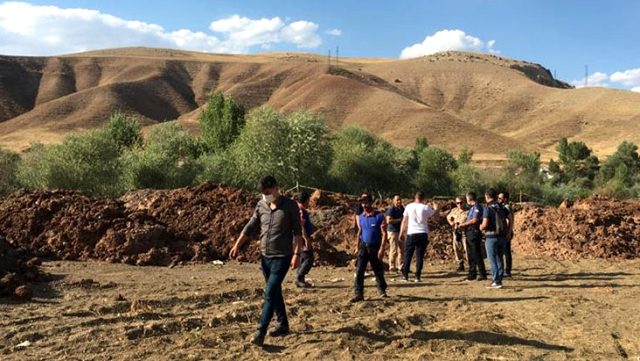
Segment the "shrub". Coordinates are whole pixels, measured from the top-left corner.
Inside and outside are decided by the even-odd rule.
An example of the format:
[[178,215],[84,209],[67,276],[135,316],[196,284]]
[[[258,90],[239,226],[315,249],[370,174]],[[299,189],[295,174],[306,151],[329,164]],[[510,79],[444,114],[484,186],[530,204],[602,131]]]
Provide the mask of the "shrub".
[[504,170],[502,180],[506,187],[513,193],[523,193],[537,197],[541,195],[541,187],[543,180],[541,172],[541,165],[540,154],[536,152],[529,153],[519,150],[509,150],[507,153],[507,164]]
[[423,150],[418,155],[419,166],[415,176],[413,184],[418,189],[424,192],[426,196],[442,195],[443,196],[454,195],[455,189],[450,173],[458,168],[457,162],[451,153],[439,148],[429,147]]
[[605,184],[615,177],[617,178],[617,182],[629,187],[639,180],[638,177],[640,174],[640,156],[638,153],[638,147],[633,143],[624,140],[618,147],[615,153],[613,154],[603,163],[599,173],[598,180],[600,184]]
[[104,127],[105,130],[113,140],[118,147],[120,151],[137,146],[142,144],[143,140],[140,122],[135,118],[129,117],[122,113],[116,111],[110,118]]
[[16,153],[5,149],[0,146],[0,196],[6,195],[11,192],[17,188],[17,180],[16,175],[18,168],[20,160],[20,156]]
[[210,97],[205,108],[200,114],[201,139],[204,149],[208,152],[219,152],[228,148],[239,135],[245,124],[245,111],[243,107],[235,102],[231,96],[225,95],[221,92],[215,92]]
[[468,164],[463,164],[450,174],[455,187],[455,195],[463,195],[470,191],[474,191],[478,195],[482,194],[492,185],[488,175],[484,172]]
[[125,187],[129,189],[151,188],[166,189],[188,186],[193,184],[197,176],[202,170],[202,164],[198,160],[199,148],[195,139],[189,134],[176,122],[169,122],[154,127],[150,132],[143,146],[134,148],[124,153],[122,159],[124,166],[123,176]]

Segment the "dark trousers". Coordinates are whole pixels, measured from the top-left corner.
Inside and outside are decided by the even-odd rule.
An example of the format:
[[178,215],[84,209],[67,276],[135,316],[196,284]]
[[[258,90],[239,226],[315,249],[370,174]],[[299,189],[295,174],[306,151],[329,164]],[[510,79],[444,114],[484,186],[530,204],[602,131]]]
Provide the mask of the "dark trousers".
[[512,258],[511,243],[511,239],[507,239],[506,242],[505,257],[504,255],[505,261],[504,259],[505,267],[505,274],[506,274],[510,275],[512,270]]
[[428,242],[428,233],[418,233],[407,235],[405,246],[405,253],[402,273],[405,278],[407,278],[410,270],[410,266],[414,253],[416,254],[416,270],[415,274],[416,278],[420,278],[423,267],[424,258]]
[[291,262],[291,256],[283,257],[270,257],[262,256],[262,270],[266,283],[264,291],[264,301],[260,321],[259,332],[266,334],[269,324],[275,312],[278,323],[284,326],[288,326],[288,319],[286,313],[285,303],[282,293],[282,284],[289,269]]
[[478,276],[478,272],[481,277],[486,277],[487,273],[485,268],[483,256],[482,251],[482,237],[480,231],[474,231],[470,232],[466,232],[467,252],[467,256],[469,264],[468,279],[474,279]]
[[384,276],[384,266],[381,260],[379,259],[378,254],[380,248],[380,244],[368,244],[361,241],[358,253],[357,260],[355,286],[355,294],[363,294],[364,290],[364,278],[367,264],[370,263],[375,275],[378,289],[381,292],[386,292],[387,286]]
[[313,250],[307,250],[301,252],[301,258],[300,265],[297,272],[297,280],[300,282],[305,282],[305,277],[310,271],[313,265],[314,258],[314,254]]

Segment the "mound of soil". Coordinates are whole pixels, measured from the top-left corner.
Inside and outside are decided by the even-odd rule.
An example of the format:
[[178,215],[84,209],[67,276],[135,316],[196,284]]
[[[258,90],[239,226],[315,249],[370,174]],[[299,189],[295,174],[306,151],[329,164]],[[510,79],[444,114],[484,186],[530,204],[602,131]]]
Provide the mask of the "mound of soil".
[[596,258],[619,259],[640,258],[640,201],[621,201],[598,197],[578,201],[574,204],[564,203],[559,208],[543,207],[531,205],[525,206],[516,213],[515,228],[515,236],[512,246],[517,253],[538,256],[542,255],[565,259]]
[[0,235],[0,297],[5,297],[9,296],[23,300],[30,300],[32,293],[28,284],[32,282],[40,281],[44,279],[44,274],[39,270],[40,260],[30,255],[24,250],[17,249],[11,245]]

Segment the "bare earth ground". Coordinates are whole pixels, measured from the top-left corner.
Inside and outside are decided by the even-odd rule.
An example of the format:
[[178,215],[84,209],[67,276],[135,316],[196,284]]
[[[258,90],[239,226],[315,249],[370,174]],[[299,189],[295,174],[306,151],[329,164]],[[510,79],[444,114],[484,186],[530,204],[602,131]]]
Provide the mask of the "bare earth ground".
[[390,300],[378,299],[372,278],[367,279],[366,302],[356,305],[348,304],[354,274],[346,268],[314,268],[310,274],[316,288],[302,291],[292,286],[293,273],[287,276],[285,295],[293,334],[281,339],[268,338],[264,349],[246,345],[245,341],[255,330],[261,302],[262,277],[257,264],[197,265],[172,268],[142,267],[96,262],[46,262],[43,268],[54,275],[56,281],[35,286],[36,302],[20,304],[0,298],[0,359],[5,360],[231,360],[282,359],[331,360],[446,359],[491,360],[640,359],[640,261],[609,262],[600,260],[558,261],[548,258],[516,258],[515,278],[506,281],[503,290],[486,289],[486,282],[461,283],[461,275],[449,272],[451,265],[438,263],[427,265],[423,284],[401,283],[388,275]]

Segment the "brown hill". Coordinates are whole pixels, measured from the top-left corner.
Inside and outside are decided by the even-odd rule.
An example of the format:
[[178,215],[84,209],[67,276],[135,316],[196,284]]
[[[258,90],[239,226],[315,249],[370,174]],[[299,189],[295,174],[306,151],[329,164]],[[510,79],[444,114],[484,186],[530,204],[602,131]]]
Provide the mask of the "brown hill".
[[538,65],[489,55],[457,52],[447,52],[410,60],[340,58],[340,65],[328,65],[326,57],[294,53],[273,53],[257,55],[220,55],[162,49],[128,48],[106,50],[56,57],[0,57],[0,145],[22,150],[34,141],[56,142],[70,132],[87,129],[101,124],[115,110],[137,114],[147,126],[176,118],[197,134],[199,110],[211,90],[227,91],[249,108],[266,104],[283,111],[306,109],[323,114],[332,130],[348,125],[359,125],[399,145],[412,145],[417,136],[426,136],[431,143],[456,152],[465,145],[476,151],[476,159],[488,161],[503,159],[506,149],[517,148],[541,151],[546,159],[553,155],[553,144],[562,136],[586,141],[600,155],[610,154],[623,138],[640,143],[640,94],[601,88],[573,89],[552,77],[548,70]]

